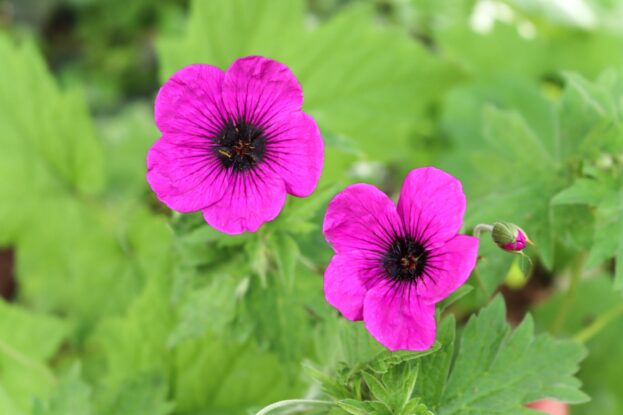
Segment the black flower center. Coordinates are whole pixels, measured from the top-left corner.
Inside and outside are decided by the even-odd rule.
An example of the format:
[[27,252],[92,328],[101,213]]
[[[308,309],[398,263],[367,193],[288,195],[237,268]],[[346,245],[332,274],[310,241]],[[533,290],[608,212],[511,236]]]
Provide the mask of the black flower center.
[[428,252],[422,244],[409,237],[398,237],[390,246],[388,250],[382,259],[383,266],[391,279],[400,282],[411,282],[416,281],[424,275],[426,271],[426,265],[428,257]]
[[226,168],[232,168],[238,171],[244,171],[252,168],[262,161],[265,154],[266,146],[266,136],[263,129],[243,120],[236,121],[227,121],[221,131],[216,137],[216,145],[213,149],[215,154]]

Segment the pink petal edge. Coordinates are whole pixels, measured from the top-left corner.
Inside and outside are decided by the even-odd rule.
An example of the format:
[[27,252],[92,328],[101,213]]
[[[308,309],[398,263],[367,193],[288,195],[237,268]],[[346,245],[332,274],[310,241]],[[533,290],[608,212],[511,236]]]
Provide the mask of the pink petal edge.
[[366,293],[366,290],[359,276],[356,266],[352,265],[357,263],[357,260],[344,255],[335,255],[332,259],[325,271],[324,278],[324,291],[327,302],[339,311],[346,318],[350,320],[357,321],[363,319],[363,304]]
[[397,291],[389,284],[378,284],[367,292],[364,302],[364,320],[366,328],[379,342],[392,351],[403,350],[423,351],[429,349],[434,344],[436,335],[435,306],[419,301],[415,295],[409,295],[408,291]]
[[[216,159],[211,162],[204,163],[204,158],[199,156],[204,152],[195,147],[182,144],[185,138],[171,139],[169,135],[161,138],[154,143],[147,153],[147,168],[146,179],[159,200],[171,209],[181,212],[193,212],[203,209],[221,198],[226,190],[224,174],[220,172],[220,166],[215,165]],[[197,159],[200,159],[202,164],[198,164]]]
[[433,304],[439,302],[447,297],[466,282],[471,274],[476,265],[478,254],[479,240],[471,236],[463,235],[457,235],[440,247],[431,252],[431,258],[428,264],[432,280],[425,277],[417,286],[417,294],[422,301]]
[[[228,190],[219,201],[203,209],[204,218],[209,225],[222,232],[234,235],[246,232],[256,232],[261,225],[276,218],[283,207],[286,197],[286,193],[283,181],[279,178],[262,170],[258,170],[257,175],[262,177],[252,178],[246,175],[230,174],[228,181]],[[250,179],[256,180],[253,184],[246,183]],[[235,192],[236,188],[244,189],[239,192]]]
[[260,56],[249,56],[235,60],[226,71],[222,89],[223,99],[228,112],[234,118],[243,117],[258,126],[270,124],[274,118],[281,114],[300,111],[303,103],[303,94],[300,84],[290,69],[285,64]]
[[457,234],[461,227],[466,206],[466,202],[460,181],[442,170],[432,167],[425,167],[412,170],[406,177],[401,191],[397,209],[409,233],[426,242],[429,248],[436,248]]
[[389,229],[401,229],[400,219],[397,214],[395,206],[388,196],[374,186],[367,184],[355,184],[348,187],[336,195],[328,205],[323,224],[323,232],[326,239],[337,253],[343,253],[360,250],[373,255],[382,255],[386,245],[390,238]]
[[165,133],[202,136],[212,133],[216,133],[222,127],[223,116],[225,109],[222,99],[222,87],[225,75],[224,71],[214,66],[202,64],[193,64],[185,67],[177,71],[163,84],[158,93],[155,100],[154,116],[156,125],[161,132]]
[[267,132],[272,137],[267,144],[267,161],[270,165],[272,170],[284,180],[287,192],[298,197],[306,197],[313,193],[321,176],[324,158],[324,144],[318,126],[312,117],[302,112],[294,112],[276,118]]

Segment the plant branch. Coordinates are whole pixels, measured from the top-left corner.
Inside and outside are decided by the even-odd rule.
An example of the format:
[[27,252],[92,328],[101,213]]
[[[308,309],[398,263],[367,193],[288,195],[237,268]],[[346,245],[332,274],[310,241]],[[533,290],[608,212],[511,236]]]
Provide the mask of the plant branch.
[[481,233],[486,232],[487,232],[491,233],[493,230],[493,226],[488,224],[479,224],[474,227],[473,232],[473,236],[477,238],[479,238]]
[[264,415],[268,413],[273,410],[289,406],[298,405],[296,406],[307,405],[334,405],[335,403],[331,401],[327,401],[308,399],[294,399],[290,400],[286,400],[277,402],[267,406],[261,410],[255,415]]
[[550,332],[554,335],[558,334],[563,327],[571,307],[584,266],[585,255],[580,253],[571,270],[571,281],[558,313],[555,318],[550,328]]
[[585,343],[601,332],[606,326],[618,318],[623,316],[623,303],[602,314],[589,325],[581,330],[573,336],[574,339],[582,343]]

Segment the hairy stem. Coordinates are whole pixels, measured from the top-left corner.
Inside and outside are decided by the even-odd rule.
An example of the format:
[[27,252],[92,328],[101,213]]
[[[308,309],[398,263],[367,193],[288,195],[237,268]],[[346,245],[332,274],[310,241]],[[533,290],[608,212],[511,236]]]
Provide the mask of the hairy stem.
[[570,284],[561,306],[550,328],[550,332],[555,335],[558,334],[563,327],[571,307],[583,269],[585,256],[584,254],[580,254],[572,267]]
[[277,402],[267,406],[261,410],[255,415],[265,415],[273,410],[289,406],[297,406],[314,405],[312,406],[321,405],[334,405],[334,402],[328,401],[317,400],[309,399],[294,399],[290,400],[286,400]]
[[484,295],[486,299],[489,299],[491,295],[487,289],[484,283],[480,277],[476,269],[472,273],[472,275],[478,286]]
[[[487,289],[482,280],[479,276],[477,270],[472,271],[472,275],[478,286],[484,295],[487,300],[491,296]],[[473,232],[473,237],[479,238],[481,233],[485,232],[489,232],[489,233],[493,231],[493,226],[488,224],[479,224],[474,227]]]
[[493,226],[488,224],[479,224],[474,227],[473,234],[474,237],[479,238],[481,233],[485,232],[489,232],[489,233],[493,231]]
[[574,339],[582,343],[585,343],[601,332],[606,326],[620,317],[623,317],[623,303],[602,314],[589,325],[581,330],[573,336]]

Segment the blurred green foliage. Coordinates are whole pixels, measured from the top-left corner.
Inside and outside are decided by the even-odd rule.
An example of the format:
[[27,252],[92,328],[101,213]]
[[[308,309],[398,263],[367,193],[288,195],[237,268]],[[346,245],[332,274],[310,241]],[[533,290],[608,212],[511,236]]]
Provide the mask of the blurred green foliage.
[[[521,293],[528,296],[537,330],[567,337],[592,328],[602,315],[620,307],[623,276],[623,8],[619,1],[473,0],[273,0],[187,1],[3,0],[0,9],[0,245],[15,252],[16,297],[0,304],[0,415],[164,415],[235,414],[252,412],[274,401],[302,396],[342,399],[328,410],[332,413],[462,413],[529,413],[520,405],[546,396],[577,403],[586,401],[573,374],[583,354],[579,343],[534,333],[530,316],[511,334],[500,297],[469,319],[519,266],[530,280]],[[158,135],[152,120],[152,101],[159,85],[184,64],[203,62],[226,68],[237,56],[260,53],[288,64],[304,86],[305,110],[317,118],[328,152],[320,188],[308,200],[290,198],[280,216],[255,234],[232,237],[216,233],[197,215],[173,214],[156,201],[144,180],[145,154]],[[533,267],[497,250],[491,241],[482,239],[478,276],[442,314],[437,345],[428,355],[386,354],[358,323],[345,322],[324,301],[321,275],[331,253],[321,237],[320,224],[326,203],[345,183],[370,181],[394,196],[406,171],[429,163],[443,167],[461,179],[468,197],[466,230],[481,222],[510,219],[526,230],[537,246],[529,252]],[[619,317],[585,340],[589,353],[578,375],[592,401],[573,408],[573,413],[622,414],[621,367],[623,350],[617,343],[623,329]],[[510,313],[522,313],[515,301],[519,294],[504,288]],[[534,281],[546,287],[545,292],[529,291]],[[485,389],[488,399],[475,399]]]

